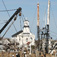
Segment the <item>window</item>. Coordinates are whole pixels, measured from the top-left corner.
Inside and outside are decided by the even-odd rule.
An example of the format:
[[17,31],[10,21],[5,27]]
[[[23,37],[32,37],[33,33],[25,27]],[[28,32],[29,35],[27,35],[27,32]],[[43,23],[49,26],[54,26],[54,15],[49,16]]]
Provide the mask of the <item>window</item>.
[[33,40],[32,37],[29,39]]
[[28,42],[28,38],[26,38],[26,42]]

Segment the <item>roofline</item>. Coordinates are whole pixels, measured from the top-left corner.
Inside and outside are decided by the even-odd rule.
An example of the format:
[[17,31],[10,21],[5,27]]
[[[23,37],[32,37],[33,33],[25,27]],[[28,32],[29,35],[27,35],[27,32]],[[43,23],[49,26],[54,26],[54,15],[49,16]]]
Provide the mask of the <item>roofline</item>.
[[20,30],[20,31],[12,35],[12,37],[15,37],[19,34],[23,32],[23,30]]

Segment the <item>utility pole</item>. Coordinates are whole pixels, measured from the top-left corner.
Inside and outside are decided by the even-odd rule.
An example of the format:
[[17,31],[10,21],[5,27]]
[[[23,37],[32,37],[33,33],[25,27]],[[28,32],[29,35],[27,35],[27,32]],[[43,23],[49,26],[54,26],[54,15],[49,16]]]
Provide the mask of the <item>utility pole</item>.
[[50,15],[50,0],[48,0],[48,7],[47,18],[47,23],[46,34],[46,52],[47,54],[49,50],[48,45],[49,47],[49,27]]
[[38,44],[38,49],[40,52],[40,33],[39,22],[39,2],[37,5],[37,32]]

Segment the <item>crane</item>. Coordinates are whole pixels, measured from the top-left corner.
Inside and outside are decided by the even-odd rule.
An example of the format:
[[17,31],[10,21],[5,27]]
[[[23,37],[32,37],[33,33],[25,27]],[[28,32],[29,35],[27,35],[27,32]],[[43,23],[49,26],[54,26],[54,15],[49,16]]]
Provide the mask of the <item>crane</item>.
[[[20,6],[16,11],[5,24],[0,30],[0,35],[3,31],[11,21],[12,21],[12,22],[4,34],[1,38],[2,40],[3,38],[11,26],[17,18],[17,16],[18,12],[20,17],[21,16],[21,12],[22,8]],[[5,46],[9,47],[9,45],[15,45],[15,44],[11,44],[11,43]],[[1,44],[0,42],[0,45],[4,45],[3,42],[3,40]],[[17,43],[16,43],[17,46],[19,44]]]
[[0,30],[0,35],[6,27],[13,19],[17,14],[21,12],[22,8],[20,6],[16,11],[10,18],[6,23]]

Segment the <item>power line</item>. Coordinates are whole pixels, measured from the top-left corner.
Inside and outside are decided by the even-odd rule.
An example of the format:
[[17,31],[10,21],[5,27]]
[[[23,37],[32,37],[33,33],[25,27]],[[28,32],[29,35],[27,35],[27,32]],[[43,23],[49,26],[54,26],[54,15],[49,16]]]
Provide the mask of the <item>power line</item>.
[[[9,17],[10,17],[10,16],[9,12],[8,12],[5,4],[3,0],[2,1],[4,6],[7,12]],[[17,31],[17,30],[14,24],[13,25],[14,26],[16,33]]]
[[8,12],[5,4],[3,0],[2,1],[4,6],[7,12],[9,17],[10,17],[10,16],[9,12]]
[[49,33],[52,35],[57,37],[57,33],[56,33],[52,31],[51,32],[53,33]]
[[16,9],[11,9],[9,10],[0,10],[0,12],[12,11],[18,10]]
[[53,32],[55,31],[49,31],[51,32],[57,35],[57,33]]
[[[25,21],[25,17],[23,13],[22,14],[20,17],[20,28],[22,29],[22,23],[23,22]],[[21,23],[21,19],[22,20],[22,21]],[[21,17],[22,17],[23,18],[21,18]]]
[[14,21],[12,21],[12,22],[6,31],[2,37],[3,38],[12,25],[17,17],[17,15],[14,19]]
[[57,27],[57,26],[54,15],[52,8],[53,7],[51,7],[53,18],[55,25],[56,29]]
[[25,17],[23,13],[22,12],[22,17],[24,23]]
[[51,36],[54,36],[52,38],[57,40],[57,35],[51,34]]

